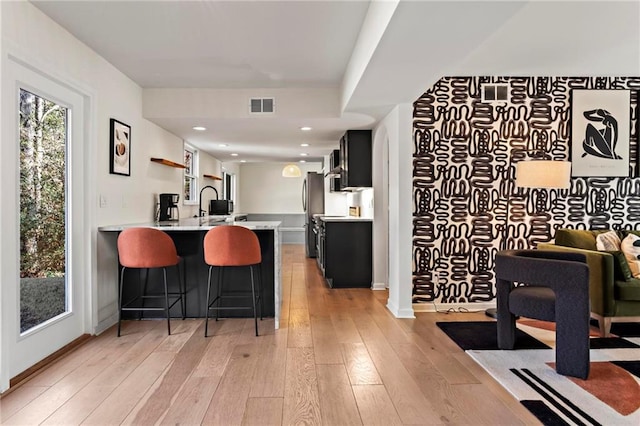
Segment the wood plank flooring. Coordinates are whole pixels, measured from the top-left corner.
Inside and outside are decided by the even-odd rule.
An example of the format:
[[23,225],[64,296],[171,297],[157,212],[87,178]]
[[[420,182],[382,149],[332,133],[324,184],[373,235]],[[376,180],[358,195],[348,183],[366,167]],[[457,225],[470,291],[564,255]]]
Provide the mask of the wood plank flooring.
[[209,322],[209,338],[204,338],[204,322],[198,319],[172,321],[172,335],[167,337],[165,321],[126,321],[123,326],[123,336],[117,339],[114,327],[61,358],[29,380],[0,399],[0,423],[8,425],[26,424],[103,425],[122,424],[295,425],[508,424],[540,424],[537,420],[435,326],[435,321],[467,321],[484,319],[484,314],[417,314],[417,319],[396,319],[385,308],[387,292],[364,289],[328,289],[312,259],[306,259],[302,245],[284,245],[283,250],[283,297],[281,329],[274,331],[272,318],[259,322],[261,336],[255,337],[252,319],[227,319]]

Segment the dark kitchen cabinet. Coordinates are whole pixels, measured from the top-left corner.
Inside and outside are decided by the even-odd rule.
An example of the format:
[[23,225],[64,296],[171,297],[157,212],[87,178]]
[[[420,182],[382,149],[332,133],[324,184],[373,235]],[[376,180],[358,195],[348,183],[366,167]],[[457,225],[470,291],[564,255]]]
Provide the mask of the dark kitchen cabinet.
[[[330,157],[330,170],[332,171],[339,167],[340,167],[340,151],[336,149],[331,152]],[[340,192],[341,190],[340,179],[339,175],[335,176],[331,175],[330,180],[330,192]]]
[[355,188],[368,187],[372,187],[372,134],[371,130],[349,130],[343,136],[340,141],[340,151],[339,149],[341,171],[340,174],[340,186],[341,190],[350,190]]
[[323,227],[321,239],[321,268],[329,286],[333,288],[362,287],[370,288],[372,284],[372,221],[323,220]]

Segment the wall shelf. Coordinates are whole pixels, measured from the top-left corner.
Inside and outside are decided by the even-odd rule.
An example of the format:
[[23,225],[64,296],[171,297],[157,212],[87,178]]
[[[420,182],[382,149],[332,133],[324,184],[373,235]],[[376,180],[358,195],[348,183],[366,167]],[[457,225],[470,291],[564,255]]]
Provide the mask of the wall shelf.
[[221,177],[209,174],[203,174],[204,177],[207,178],[215,180],[220,180],[221,182],[222,178]]
[[165,159],[161,158],[151,158],[151,161],[154,162],[168,166],[178,168],[185,168],[187,167],[183,164],[177,163],[170,160]]

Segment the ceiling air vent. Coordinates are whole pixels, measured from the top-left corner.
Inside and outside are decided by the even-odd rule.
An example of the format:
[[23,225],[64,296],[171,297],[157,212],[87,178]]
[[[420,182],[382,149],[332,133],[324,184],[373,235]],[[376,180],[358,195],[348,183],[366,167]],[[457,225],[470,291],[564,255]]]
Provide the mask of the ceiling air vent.
[[493,83],[489,84],[484,84],[482,87],[482,102],[486,102],[490,103],[495,102],[508,102],[509,98],[509,88],[510,88],[508,83]]
[[274,98],[250,98],[250,114],[273,114],[275,111],[275,103]]

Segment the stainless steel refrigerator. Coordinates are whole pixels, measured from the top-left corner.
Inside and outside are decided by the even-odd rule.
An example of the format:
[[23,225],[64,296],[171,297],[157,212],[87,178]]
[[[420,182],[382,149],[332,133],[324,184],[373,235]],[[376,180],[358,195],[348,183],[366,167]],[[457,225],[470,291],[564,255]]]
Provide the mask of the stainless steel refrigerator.
[[316,243],[316,235],[313,229],[314,224],[313,219],[314,214],[324,214],[324,176],[320,173],[312,172],[308,172],[303,183],[302,192],[302,198],[303,208],[305,215],[305,221],[304,225],[305,231],[305,244],[307,257],[315,258],[317,256]]

